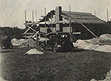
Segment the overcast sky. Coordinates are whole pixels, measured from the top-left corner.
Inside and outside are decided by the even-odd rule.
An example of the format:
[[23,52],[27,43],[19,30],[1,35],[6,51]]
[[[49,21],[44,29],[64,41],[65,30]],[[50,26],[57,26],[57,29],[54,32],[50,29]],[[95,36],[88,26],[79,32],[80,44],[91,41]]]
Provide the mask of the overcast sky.
[[0,26],[20,26],[18,27],[22,28],[24,27],[23,22],[24,24],[24,10],[27,10],[27,19],[30,20],[31,20],[31,14],[32,10],[36,10],[38,15],[37,18],[39,19],[41,15],[44,15],[44,8],[46,7],[48,13],[50,10],[54,10],[56,6],[62,6],[63,11],[64,10],[68,10],[69,5],[71,5],[71,9],[72,11],[81,12],[88,12],[93,14],[95,9],[97,17],[102,18],[100,19],[106,20],[107,16],[106,13],[107,15],[107,8],[109,11],[109,19],[111,19],[111,0],[0,0]]

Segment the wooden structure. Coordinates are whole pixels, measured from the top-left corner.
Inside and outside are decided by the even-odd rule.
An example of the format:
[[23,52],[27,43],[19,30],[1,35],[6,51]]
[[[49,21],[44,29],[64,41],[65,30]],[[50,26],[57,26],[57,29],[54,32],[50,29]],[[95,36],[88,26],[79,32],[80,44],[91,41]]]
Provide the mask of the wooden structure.
[[41,22],[37,21],[37,11],[36,14],[36,21],[34,21],[34,11],[32,9],[32,21],[27,21],[26,18],[26,9],[25,11],[25,21],[24,26],[25,24],[25,29],[24,36],[28,38],[33,38],[38,35],[36,34],[39,34],[39,23]]
[[[102,34],[107,33],[108,27],[106,22],[100,19],[94,15],[93,15],[90,13],[78,12],[66,11],[62,11],[62,9],[59,5],[55,10],[52,10],[44,17],[43,18],[41,21],[42,23],[39,24],[40,28],[40,31],[48,33],[46,32],[47,28],[50,28],[52,31],[53,32],[59,31],[64,32],[69,32],[73,34],[75,34],[73,35],[77,38],[75,39],[87,39],[95,37],[97,37]],[[45,27],[44,21],[45,22],[49,22],[46,25]],[[46,18],[46,21],[45,20]]]

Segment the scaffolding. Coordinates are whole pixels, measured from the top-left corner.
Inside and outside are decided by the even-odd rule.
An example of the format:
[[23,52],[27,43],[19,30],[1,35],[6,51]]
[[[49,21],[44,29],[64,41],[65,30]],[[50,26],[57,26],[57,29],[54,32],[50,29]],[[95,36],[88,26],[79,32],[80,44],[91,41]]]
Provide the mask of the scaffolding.
[[[25,37],[29,38],[33,38],[36,37],[37,34],[39,34],[39,30],[34,29],[33,26],[36,26],[37,29],[39,26],[40,21],[37,21],[37,11],[35,11],[36,21],[34,21],[34,10],[32,10],[32,21],[28,22],[26,18],[27,18],[26,9],[25,11],[25,23],[24,24],[27,29],[26,29],[24,33],[23,33]],[[34,33],[28,33],[31,29],[33,32]],[[29,36],[25,36],[28,34],[29,34]]]

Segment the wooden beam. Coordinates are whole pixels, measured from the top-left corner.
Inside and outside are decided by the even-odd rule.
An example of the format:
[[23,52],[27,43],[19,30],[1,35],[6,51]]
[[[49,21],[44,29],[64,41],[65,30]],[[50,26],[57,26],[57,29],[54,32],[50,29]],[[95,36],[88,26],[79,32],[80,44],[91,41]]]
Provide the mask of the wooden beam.
[[107,21],[109,21],[109,13],[107,8]]
[[26,21],[26,9],[25,11],[25,23]]

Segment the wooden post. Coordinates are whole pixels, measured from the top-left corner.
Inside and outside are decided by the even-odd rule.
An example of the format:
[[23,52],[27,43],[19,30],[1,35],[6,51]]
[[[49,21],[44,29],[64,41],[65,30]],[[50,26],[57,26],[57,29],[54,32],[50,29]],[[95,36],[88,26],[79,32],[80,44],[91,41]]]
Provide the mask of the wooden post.
[[34,11],[32,9],[32,22],[34,22]]
[[63,27],[60,22],[61,20],[62,22],[62,17],[61,16],[62,10],[61,6],[57,6],[55,10],[55,17],[56,27],[56,31],[64,32],[63,31]]
[[[51,11],[51,22],[52,22],[53,15]],[[53,32],[53,27],[51,23],[51,26]]]
[[46,27],[46,8],[44,8],[44,10],[45,14],[44,12],[45,16],[44,15],[45,18],[45,29]]
[[26,9],[25,11],[25,24],[26,22]]
[[94,9],[94,14],[96,17],[96,11]]
[[109,17],[108,10],[107,8],[107,21],[109,21]]
[[71,6],[69,4],[69,21],[70,33],[72,32],[71,21]]
[[35,9],[35,20],[37,23],[37,11]]

